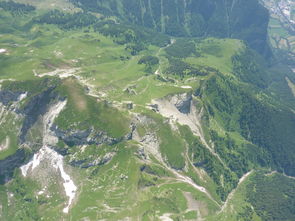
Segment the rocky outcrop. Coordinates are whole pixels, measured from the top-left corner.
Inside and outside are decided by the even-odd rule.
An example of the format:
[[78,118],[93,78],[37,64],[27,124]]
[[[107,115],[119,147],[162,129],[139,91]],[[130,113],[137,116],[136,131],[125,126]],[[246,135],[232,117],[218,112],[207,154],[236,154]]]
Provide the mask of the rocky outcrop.
[[186,114],[190,113],[192,100],[192,95],[188,93],[184,93],[186,94],[178,94],[172,97],[171,100],[171,101],[179,111],[180,112],[184,114]]
[[55,99],[57,99],[58,95],[56,92],[54,92],[55,87],[51,87],[38,94],[30,99],[30,100],[24,108],[20,110],[20,114],[24,115],[24,119],[19,138],[21,144],[25,142],[26,138],[26,136],[30,128],[36,123],[40,116],[44,115],[48,109],[51,102]]
[[23,95],[23,92],[19,91],[2,90],[0,90],[0,104],[1,102],[4,106],[8,106],[11,102],[16,102],[19,98],[22,93]]
[[80,160],[75,159],[71,160],[70,163],[71,166],[83,168],[88,168],[96,166],[104,165],[108,163],[113,158],[116,153],[114,152],[110,152],[108,153],[107,153],[103,156],[97,157],[96,155],[94,160],[90,157],[89,156],[83,159],[78,159]]
[[[122,137],[118,138],[113,138],[109,136],[104,132],[100,131],[96,131],[92,129],[84,130],[63,130],[59,129],[55,124],[51,129],[57,138],[64,142],[67,145],[63,147],[57,146],[50,147],[60,154],[64,156],[69,154],[68,150],[72,147],[75,146],[79,146],[100,145],[104,144],[109,145],[114,145],[123,141],[132,139],[132,135],[133,133],[131,132]],[[79,165],[84,163],[84,161],[78,162],[77,160],[77,163],[73,163],[72,165]]]
[[[99,145],[104,144],[109,145],[113,145],[123,141],[132,139],[132,132],[128,133],[128,134],[124,136],[119,138],[115,138],[111,137],[105,132],[102,131],[98,131],[93,128],[88,129],[84,130],[73,130],[71,129],[67,130],[63,130],[57,127],[57,125],[53,125],[51,129],[54,132],[56,136],[69,146],[73,146],[92,145]],[[132,126],[132,131],[135,129]]]
[[30,154],[27,152],[23,148],[18,150],[17,149],[16,153],[8,157],[3,160],[0,160],[0,184],[2,184],[9,180],[13,173],[15,168],[17,168],[24,164],[30,157]]
[[[37,151],[41,148],[41,144],[37,142],[41,138],[39,137],[34,138],[34,142],[32,143],[26,139],[26,135],[33,125],[42,117],[43,117],[48,110],[52,101],[57,98],[57,93],[53,92],[54,88],[50,88],[31,98],[25,107],[21,108],[13,109],[17,114],[24,117],[23,123],[20,130],[19,141],[19,145],[22,146],[24,145],[30,147],[31,150],[23,148],[18,149],[15,153],[0,161],[0,177],[4,178],[0,182],[5,182],[11,178],[15,169],[18,168],[27,162],[33,156],[35,151]],[[23,92],[14,92],[10,91],[8,92],[2,93],[2,98],[6,95],[4,100],[8,102],[7,104],[18,100],[22,93]]]
[[[135,126],[131,124],[131,131],[124,136],[117,138],[109,136],[106,132],[97,130],[93,128],[82,130],[69,129],[63,130],[59,128],[53,123],[55,118],[66,104],[66,102],[55,89],[57,85],[46,85],[40,93],[34,94],[28,92],[8,90],[4,90],[0,91],[0,101],[4,106],[13,107],[12,110],[14,112],[23,119],[22,123],[19,129],[19,144],[20,148],[13,154],[3,160],[0,160],[0,174],[1,182],[4,183],[12,177],[15,169],[24,165],[35,156],[39,156],[40,150],[44,149],[45,147],[53,150],[63,156],[68,154],[68,149],[73,146],[92,145],[99,145],[104,144],[109,145],[113,145],[123,141],[132,139],[133,131],[135,130]],[[71,161],[71,165],[85,168],[105,164],[110,161],[114,154],[110,153],[100,158],[90,159],[81,159]],[[40,130],[40,134],[32,139],[27,134],[37,126]],[[57,146],[58,138],[65,143],[66,148]],[[23,105],[18,105],[23,98],[22,94],[26,94],[27,98],[26,102],[20,103]],[[30,147],[27,150],[24,146]],[[44,128],[42,129],[42,124]]]

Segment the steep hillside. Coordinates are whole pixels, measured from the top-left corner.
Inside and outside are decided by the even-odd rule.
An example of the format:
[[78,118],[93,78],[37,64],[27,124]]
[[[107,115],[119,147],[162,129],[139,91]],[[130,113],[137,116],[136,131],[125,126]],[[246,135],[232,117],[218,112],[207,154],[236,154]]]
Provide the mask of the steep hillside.
[[173,1],[165,0],[123,0],[117,1],[101,0],[97,1],[87,0],[71,0],[73,3],[87,11],[97,12],[107,16],[116,16],[126,22],[144,26],[177,37],[182,36],[205,37],[211,36],[224,38],[227,37],[236,38],[244,40],[253,48],[263,55],[268,56],[271,54],[267,41],[267,27],[269,19],[268,11],[259,4],[257,0],[242,1],[230,0],[225,1],[221,0],[208,0],[210,1],[194,0],[186,1],[180,0]]

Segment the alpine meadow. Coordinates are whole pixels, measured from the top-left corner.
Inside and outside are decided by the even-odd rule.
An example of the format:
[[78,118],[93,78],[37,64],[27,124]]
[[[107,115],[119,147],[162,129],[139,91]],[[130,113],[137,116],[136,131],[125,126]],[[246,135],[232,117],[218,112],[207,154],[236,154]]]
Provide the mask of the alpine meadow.
[[295,0],[289,0],[0,0],[0,221],[13,221],[186,221],[295,221]]

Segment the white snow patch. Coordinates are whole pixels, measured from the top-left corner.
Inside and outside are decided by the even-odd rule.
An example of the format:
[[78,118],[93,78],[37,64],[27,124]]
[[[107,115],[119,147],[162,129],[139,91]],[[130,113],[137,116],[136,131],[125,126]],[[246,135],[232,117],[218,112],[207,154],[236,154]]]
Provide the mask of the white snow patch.
[[2,53],[6,53],[8,51],[6,49],[2,48],[0,50],[0,55]]
[[63,210],[64,213],[68,213],[70,205],[71,205],[76,193],[77,189],[77,188],[74,183],[70,176],[64,171],[63,164],[63,159],[61,155],[58,155],[61,157],[56,166],[57,167],[58,167],[61,173],[61,175],[64,181],[64,186],[66,194],[69,198],[67,208],[66,206]]
[[70,176],[65,172],[63,165],[63,156],[46,146],[45,146],[38,152],[40,153],[35,154],[34,157],[35,159],[35,155],[38,155],[36,164],[32,166],[32,170],[37,166],[44,160],[46,159],[50,161],[51,162],[51,166],[57,170],[59,170],[61,176],[64,182],[63,184],[65,191],[66,195],[69,199],[67,205],[63,210],[64,214],[69,212],[69,208],[75,196],[77,189],[77,188],[74,183]]
[[28,173],[28,172],[30,169],[33,170],[40,164],[40,158],[43,157],[44,153],[43,154],[44,150],[42,149],[40,149],[38,153],[34,154],[33,159],[25,165],[21,166],[20,168],[23,176],[26,177]]
[[16,102],[13,102],[12,106],[11,107],[13,111],[14,109],[14,111],[18,108],[20,104],[18,103],[20,102],[26,98],[27,97],[27,93],[26,92],[21,94],[20,94]]
[[65,106],[67,102],[65,101],[61,101],[52,106],[44,117],[43,120],[44,124],[43,139],[43,145],[41,149],[34,155],[32,160],[25,165],[22,166],[21,169],[23,176],[27,176],[29,170],[32,171],[41,164],[45,160],[50,162],[50,164],[54,169],[59,170],[61,176],[64,182],[63,184],[65,191],[66,195],[69,199],[67,205],[63,210],[64,213],[68,213],[70,205],[71,205],[76,194],[77,188],[74,183],[70,176],[65,172],[63,164],[63,156],[59,154],[55,151],[49,148],[49,146],[55,145],[58,140],[54,135],[50,129],[55,119],[59,114]]
[[192,89],[192,87],[187,85],[185,86],[181,86],[181,88],[186,89]]
[[10,140],[8,136],[6,136],[5,141],[5,143],[4,144],[0,144],[0,151],[4,150],[8,148],[10,144]]
[[18,101],[20,101],[24,100],[27,96],[27,92],[26,92],[22,94],[18,97]]
[[290,10],[289,10],[285,8],[284,10],[283,8],[283,12],[289,19],[291,14]]

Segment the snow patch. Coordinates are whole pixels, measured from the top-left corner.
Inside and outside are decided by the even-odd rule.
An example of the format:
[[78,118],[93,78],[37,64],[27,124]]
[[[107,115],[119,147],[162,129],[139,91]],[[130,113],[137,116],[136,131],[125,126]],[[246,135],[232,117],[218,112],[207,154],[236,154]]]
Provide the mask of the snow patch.
[[43,134],[43,145],[41,149],[34,155],[32,160],[25,165],[20,168],[23,176],[26,177],[29,171],[33,171],[36,168],[44,161],[50,162],[50,165],[55,169],[60,172],[61,177],[64,181],[63,184],[65,191],[66,195],[69,199],[67,205],[63,210],[64,214],[69,212],[69,208],[72,203],[74,199],[76,194],[77,188],[74,183],[70,176],[65,172],[63,164],[63,156],[59,154],[55,151],[48,147],[56,144],[58,140],[54,135],[50,129],[53,124],[54,120],[59,114],[65,106],[67,102],[65,101],[61,101],[51,107],[47,113],[43,118],[44,125]]
[[30,169],[31,169],[32,172],[40,163],[41,158],[44,156],[44,150],[42,149],[40,149],[38,153],[34,154],[33,159],[25,165],[21,166],[20,168],[23,176],[26,177]]
[[5,141],[4,143],[0,144],[0,151],[4,150],[8,148],[10,144],[10,140],[8,136],[6,136]]
[[181,86],[181,88],[186,89],[192,89],[192,87],[187,85],[183,86]]
[[27,92],[23,93],[18,97],[18,102],[22,101],[23,100],[27,97]]

